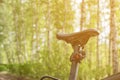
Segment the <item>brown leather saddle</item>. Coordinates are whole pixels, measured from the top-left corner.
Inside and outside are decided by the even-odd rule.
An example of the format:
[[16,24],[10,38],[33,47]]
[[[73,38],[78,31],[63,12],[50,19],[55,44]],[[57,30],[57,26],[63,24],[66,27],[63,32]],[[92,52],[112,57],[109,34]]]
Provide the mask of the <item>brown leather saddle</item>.
[[69,43],[73,45],[77,45],[84,46],[86,44],[90,37],[96,36],[100,34],[99,33],[97,30],[93,29],[86,29],[88,30],[84,30],[79,32],[68,34],[59,33],[57,34],[57,38],[60,40],[67,41],[65,42]]

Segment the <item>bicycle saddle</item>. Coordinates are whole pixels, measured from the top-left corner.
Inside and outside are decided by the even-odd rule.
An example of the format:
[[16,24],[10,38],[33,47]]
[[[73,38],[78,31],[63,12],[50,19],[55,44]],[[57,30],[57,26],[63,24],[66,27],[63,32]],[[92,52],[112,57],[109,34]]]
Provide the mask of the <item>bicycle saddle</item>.
[[86,44],[90,37],[96,36],[100,34],[99,33],[97,30],[93,29],[86,29],[88,30],[84,30],[79,32],[69,34],[65,34],[59,33],[57,35],[57,39],[65,41],[68,43],[72,44],[73,45],[77,45],[84,46]]

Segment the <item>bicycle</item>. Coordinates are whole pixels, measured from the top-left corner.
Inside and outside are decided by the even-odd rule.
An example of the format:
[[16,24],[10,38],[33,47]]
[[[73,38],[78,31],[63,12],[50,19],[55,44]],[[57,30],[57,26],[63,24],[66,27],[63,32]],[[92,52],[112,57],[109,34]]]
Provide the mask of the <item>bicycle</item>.
[[[90,38],[94,36],[100,35],[99,34],[99,32],[97,30],[93,29],[89,29],[85,30],[82,30],[84,31],[68,34],[64,34],[58,33],[57,35],[57,39],[62,40],[66,42],[71,44],[74,51],[70,57],[70,61],[72,62],[71,67],[70,73],[69,80],[77,80],[78,67],[80,62],[84,59],[86,54],[85,55],[84,47],[88,41],[89,39]],[[46,79],[46,78],[54,80],[59,80],[59,79],[49,76],[43,76],[40,80]]]

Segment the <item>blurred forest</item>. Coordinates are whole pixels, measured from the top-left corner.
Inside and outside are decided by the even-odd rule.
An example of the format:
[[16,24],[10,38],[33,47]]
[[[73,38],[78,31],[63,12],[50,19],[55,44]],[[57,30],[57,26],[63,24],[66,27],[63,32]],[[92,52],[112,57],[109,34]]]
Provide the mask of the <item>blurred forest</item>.
[[69,75],[70,71],[70,67],[71,63],[69,58],[73,51],[71,45],[64,42],[65,41],[60,41],[56,39],[56,33],[60,32],[63,33],[71,33],[76,32],[87,29],[92,28],[99,30],[100,34],[97,38],[91,38],[88,42],[85,47],[86,54],[86,58],[79,64],[78,80],[99,80],[103,78],[111,75],[120,71],[120,4],[120,0],[0,0],[0,72],[5,71],[18,75],[28,76],[34,78],[39,78],[45,75],[50,75],[61,79],[62,80],[68,80]]

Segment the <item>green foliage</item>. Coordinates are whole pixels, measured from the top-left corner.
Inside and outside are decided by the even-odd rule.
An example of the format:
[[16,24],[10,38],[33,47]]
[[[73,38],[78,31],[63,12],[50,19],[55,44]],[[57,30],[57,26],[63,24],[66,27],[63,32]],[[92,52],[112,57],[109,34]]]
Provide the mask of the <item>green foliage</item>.
[[0,64],[0,72],[3,71],[8,71],[8,69],[6,65],[4,64]]

